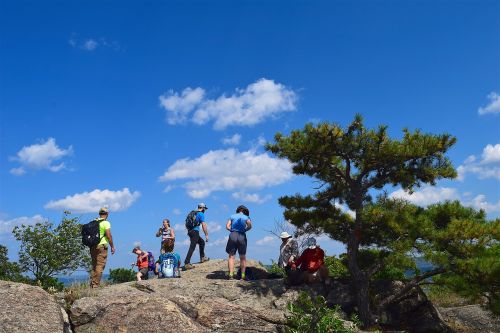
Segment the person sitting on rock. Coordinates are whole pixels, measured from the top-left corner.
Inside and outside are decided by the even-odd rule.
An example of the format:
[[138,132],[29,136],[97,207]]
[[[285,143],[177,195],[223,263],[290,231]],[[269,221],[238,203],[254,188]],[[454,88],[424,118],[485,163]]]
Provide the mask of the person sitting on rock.
[[229,279],[233,279],[235,274],[234,269],[234,261],[236,253],[239,252],[241,279],[246,280],[246,259],[247,241],[246,232],[252,228],[252,223],[249,217],[249,211],[247,207],[243,205],[239,205],[236,210],[236,214],[231,215],[226,224],[226,228],[230,233],[226,248],[226,253],[228,253],[228,261]]
[[[137,262],[134,264],[137,266],[138,270],[136,277],[137,281],[146,280],[148,279],[149,266],[148,259],[149,253],[146,251],[141,250],[139,246],[136,246],[132,251],[133,253],[137,255]],[[133,267],[134,263],[132,263]]]
[[294,273],[290,274],[289,283],[292,285],[296,285],[304,283],[310,284],[319,282],[323,282],[325,285],[329,285],[330,281],[328,269],[324,263],[324,259],[325,255],[323,250],[316,244],[316,239],[311,237],[312,238],[307,239],[305,243],[307,247],[303,252],[300,257],[295,260],[291,263],[291,269]]
[[291,264],[294,259],[298,257],[299,253],[298,247],[298,243],[287,231],[283,231],[280,236],[282,243],[280,246],[280,255],[278,261],[278,266],[284,269],[287,275],[290,273]]
[[181,258],[178,253],[173,252],[174,248],[174,239],[166,239],[163,243],[161,254],[156,264],[156,272],[158,272],[158,278],[169,278],[180,277]]

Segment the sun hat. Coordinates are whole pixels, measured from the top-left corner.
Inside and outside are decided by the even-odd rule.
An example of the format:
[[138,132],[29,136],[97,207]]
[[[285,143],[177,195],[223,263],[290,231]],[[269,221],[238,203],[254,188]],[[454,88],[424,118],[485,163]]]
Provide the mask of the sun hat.
[[198,208],[208,209],[208,208],[205,203],[199,203],[198,206]]
[[291,238],[292,236],[287,232],[285,231],[280,234],[280,238],[284,239],[287,238]]

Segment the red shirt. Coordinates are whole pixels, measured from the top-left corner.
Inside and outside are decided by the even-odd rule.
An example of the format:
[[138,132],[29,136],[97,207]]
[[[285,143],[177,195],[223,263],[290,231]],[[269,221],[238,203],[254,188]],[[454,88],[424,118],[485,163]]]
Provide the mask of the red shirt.
[[302,254],[295,262],[296,266],[299,267],[303,271],[308,271],[312,273],[316,272],[324,263],[324,252],[321,248],[317,247],[313,249],[307,248]]

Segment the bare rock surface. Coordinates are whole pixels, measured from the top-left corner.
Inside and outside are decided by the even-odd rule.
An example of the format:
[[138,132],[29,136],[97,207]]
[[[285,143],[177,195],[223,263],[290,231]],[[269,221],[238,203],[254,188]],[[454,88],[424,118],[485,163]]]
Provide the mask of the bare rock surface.
[[0,313],[0,332],[3,333],[24,332],[23,333],[36,332],[67,333],[72,331],[66,314],[62,307],[55,301],[54,297],[39,287],[15,282],[0,281],[0,298],[2,306]]
[[[226,280],[224,274],[227,269],[227,260],[212,260],[208,262],[197,265],[195,269],[184,272],[180,279],[155,279],[114,285],[98,289],[94,297],[86,297],[75,301],[70,310],[70,318],[76,332],[163,332],[167,331],[184,332],[278,332],[286,320],[282,304],[279,308],[274,304],[286,291],[282,280],[256,280],[252,281]],[[253,267],[255,275],[261,274],[260,278],[265,277],[265,271],[257,262],[249,261],[249,266]]]
[[489,311],[476,304],[477,305],[470,305],[447,308],[438,308],[445,320],[456,332],[463,333],[473,333],[477,332],[488,333],[496,333],[500,332],[500,318],[494,315]]

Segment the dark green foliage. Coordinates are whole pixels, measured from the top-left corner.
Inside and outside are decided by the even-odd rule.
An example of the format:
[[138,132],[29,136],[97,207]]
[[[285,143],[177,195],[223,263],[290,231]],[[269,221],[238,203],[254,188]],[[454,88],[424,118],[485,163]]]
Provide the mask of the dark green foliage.
[[31,282],[41,287],[46,290],[53,291],[62,291],[64,288],[64,284],[57,279],[57,278],[47,276],[42,279],[37,280]]
[[21,242],[19,254],[19,264],[21,271],[32,273],[35,278],[35,283],[44,286],[53,287],[57,289],[61,286],[52,279],[55,275],[70,273],[81,267],[85,267],[88,262],[89,253],[87,248],[82,245],[81,240],[81,227],[78,222],[78,218],[70,218],[69,213],[65,213],[61,222],[56,228],[49,222],[38,223],[34,225],[22,225],[14,228],[13,233],[16,239]]
[[8,259],[8,250],[6,246],[0,245],[0,280],[4,280],[18,282],[22,282],[26,283],[30,280],[21,274],[21,269],[16,262],[10,262]]
[[122,283],[136,280],[136,274],[132,269],[122,268],[119,268],[115,269],[110,269],[109,274],[108,280],[112,283]]
[[320,296],[312,298],[305,292],[301,292],[297,300],[293,303],[288,303],[288,310],[291,312],[288,318],[286,332],[293,333],[354,333],[353,330],[345,328],[343,322],[340,317],[338,307],[333,308],[329,308],[326,303],[324,297]]

